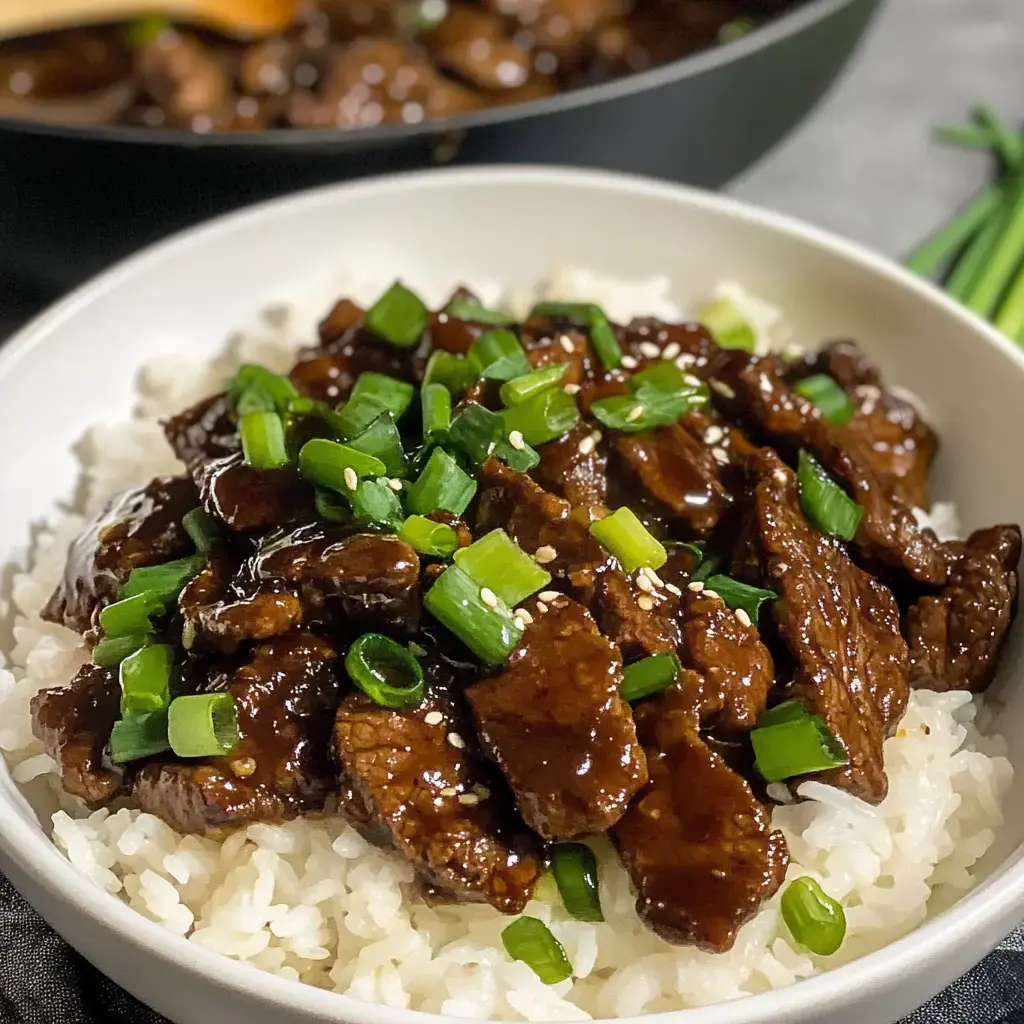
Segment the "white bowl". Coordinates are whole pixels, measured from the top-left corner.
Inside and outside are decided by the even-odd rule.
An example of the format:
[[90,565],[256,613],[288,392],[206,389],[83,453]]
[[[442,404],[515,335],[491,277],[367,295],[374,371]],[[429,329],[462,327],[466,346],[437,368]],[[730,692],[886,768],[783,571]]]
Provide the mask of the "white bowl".
[[[1006,339],[926,285],[863,249],[792,221],[708,194],[632,178],[564,170],[486,168],[411,175],[319,190],[249,209],[178,236],[122,264],[67,298],[7,343],[0,354],[0,474],[5,486],[0,518],[6,561],[23,557],[33,524],[52,514],[53,504],[73,493],[77,469],[70,447],[91,422],[124,418],[132,406],[135,371],[149,357],[179,351],[207,357],[269,303],[318,290],[327,299],[331,278],[349,270],[387,280],[397,275],[438,293],[454,282],[484,278],[525,286],[568,263],[628,278],[667,274],[682,304],[704,297],[718,280],[731,277],[784,308],[800,339],[855,336],[895,382],[911,385],[926,401],[945,444],[935,474],[935,494],[957,500],[965,527],[1024,519],[1024,475],[1013,471],[1016,439],[1024,435],[1024,357]],[[145,1002],[181,1024],[285,1024],[344,1020],[360,1024],[425,1024],[453,1020],[369,1004],[267,975],[172,936],[81,877],[55,848],[4,767],[0,767],[0,867],[50,924],[100,969]],[[781,990],[731,1003],[663,1015],[679,1024],[888,1024],[917,1006],[975,963],[1024,916],[1024,817],[1013,814],[987,860],[988,878],[965,898],[900,941],[845,967]],[[1024,693],[1005,683],[1020,673],[1020,632],[1009,644],[992,698],[1003,703],[998,721],[1019,776],[1024,775]]]

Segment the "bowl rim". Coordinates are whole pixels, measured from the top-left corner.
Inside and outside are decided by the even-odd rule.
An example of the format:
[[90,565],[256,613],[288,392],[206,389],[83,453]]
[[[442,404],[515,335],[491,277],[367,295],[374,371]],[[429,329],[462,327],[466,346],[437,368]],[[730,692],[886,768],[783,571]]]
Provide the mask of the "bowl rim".
[[[621,196],[639,196],[668,204],[699,209],[751,226],[763,228],[838,257],[858,270],[896,286],[972,332],[980,342],[993,346],[1024,376],[1024,352],[991,326],[924,280],[868,248],[788,216],[704,190],[626,174],[555,167],[496,165],[429,170],[324,186],[269,200],[218,217],[154,243],[83,285],[18,331],[0,350],[0,391],[20,359],[47,341],[51,333],[101,297],[131,286],[134,277],[158,267],[167,257],[189,252],[201,253],[208,240],[340,202],[358,202],[362,197],[415,191],[422,195],[471,185],[499,189],[506,186],[585,190],[612,202]],[[0,849],[35,883],[84,916],[97,928],[109,928],[161,959],[234,991],[257,995],[263,1001],[358,1024],[460,1024],[456,1018],[375,1004],[285,979],[208,950],[171,933],[81,876],[42,829],[33,826],[20,814],[8,814],[0,831]],[[629,1024],[773,1024],[790,1020],[793,1014],[841,1006],[847,993],[869,988],[891,990],[905,983],[916,965],[934,962],[969,944],[976,946],[1009,905],[1024,906],[1024,857],[1011,864],[1013,852],[981,885],[907,935],[848,964],[783,988],[708,1006],[616,1019]],[[9,799],[0,791],[0,808]]]
[[860,4],[876,7],[884,0],[806,0],[736,40],[705,49],[660,66],[531,101],[486,108],[453,117],[411,124],[385,124],[371,127],[307,129],[279,128],[255,132],[213,132],[201,134],[185,130],[109,125],[82,125],[0,117],[0,131],[77,140],[178,147],[183,149],[292,147],[331,148],[393,145],[416,138],[434,138],[440,141],[474,128],[501,125],[620,99],[684,80],[742,60],[763,49],[770,48],[823,22],[847,7]]

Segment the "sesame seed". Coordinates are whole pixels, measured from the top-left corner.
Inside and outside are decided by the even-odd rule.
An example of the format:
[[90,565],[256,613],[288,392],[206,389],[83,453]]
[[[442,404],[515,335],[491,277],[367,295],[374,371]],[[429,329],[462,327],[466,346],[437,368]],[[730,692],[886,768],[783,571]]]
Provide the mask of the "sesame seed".
[[715,425],[708,427],[704,434],[704,439],[707,444],[714,445],[721,441],[724,436],[724,432],[721,427]]
[[699,387],[703,382],[696,376],[692,374],[685,374],[683,380],[688,386],[695,387]]
[[562,349],[568,354],[574,354],[574,346],[572,341],[566,334],[559,337],[559,343]]
[[681,596],[682,591],[679,587],[671,583],[664,584],[667,591],[675,596]]
[[640,353],[645,357],[651,359],[659,358],[661,351],[657,345],[652,342],[645,341],[640,343],[639,348]]
[[645,566],[641,569],[641,573],[645,576],[656,586],[664,586],[664,583],[653,568]]
[[596,443],[592,436],[588,436],[580,441],[578,447],[579,454],[587,456],[593,453],[596,447]]
[[355,490],[358,485],[358,476],[355,470],[351,467],[346,467],[343,474],[344,482],[347,487],[351,490]]
[[581,388],[580,384],[570,383],[563,386],[563,392],[569,395],[575,395],[580,392]]
[[533,623],[533,618],[525,608],[518,608],[514,613],[513,617],[521,623],[525,628],[525,626]]
[[649,817],[653,820],[657,821],[661,816],[661,809],[656,807],[651,809],[649,813]]
[[787,481],[787,476],[784,470],[780,469],[775,469],[772,474],[772,477],[774,481],[780,484],[785,484]]
[[242,757],[231,760],[230,765],[231,769],[234,774],[239,777],[248,777],[255,773],[257,766],[256,761],[251,757]]
[[480,797],[474,793],[464,793],[459,795],[458,800],[461,805],[472,806],[478,804],[480,801]]
[[627,422],[634,422],[644,414],[645,407],[641,402],[630,409],[625,418]]
[[400,492],[403,487],[403,483],[400,479],[396,478],[390,478],[389,481],[389,485],[392,490],[396,492]]
[[724,449],[720,447],[716,447],[712,449],[711,453],[716,462],[722,465],[728,464],[729,460],[728,455]]
[[711,589],[705,588],[703,591],[704,596],[711,599],[718,599],[720,595],[715,591]]
[[518,430],[512,430],[507,437],[512,447],[518,450],[523,450],[525,447],[525,442],[522,432]]
[[874,385],[867,384],[856,386],[855,391],[856,395],[865,399],[878,402],[877,401],[882,397],[881,389]]
[[751,620],[747,612],[742,607],[734,610],[735,619],[743,626],[748,628],[752,625]]
[[653,609],[654,605],[653,599],[647,594],[641,594],[637,601],[638,606],[645,611],[650,611]]
[[432,726],[439,724],[443,721],[443,716],[441,712],[435,710],[427,713],[424,717],[425,723]]
[[624,355],[621,360],[621,365],[628,369],[635,369],[638,364],[636,358],[629,355]]
[[789,568],[789,564],[784,562],[780,562],[775,565],[774,570],[775,574],[780,575],[784,574]]
[[496,596],[491,589],[483,586],[480,590],[479,595],[482,602],[490,608],[494,609],[497,608],[498,601]]
[[694,355],[688,353],[684,353],[675,360],[675,365],[681,370],[685,370],[694,365],[697,361]]
[[538,613],[543,614],[548,611],[548,606],[542,601],[538,600],[536,604],[536,608]]
[[680,344],[677,342],[671,342],[661,351],[661,358],[667,360],[673,360],[680,354],[681,348]]
[[595,444],[601,442],[603,435],[599,429],[594,429],[591,434],[590,437],[594,440]]
[[539,599],[545,602],[552,602],[561,596],[560,592],[549,590],[541,592],[538,596]]
[[457,749],[464,749],[466,743],[458,732],[449,732],[447,736],[447,742]]
[[445,787],[440,791],[440,795],[446,797],[452,797],[456,796],[457,792],[456,788],[448,786],[450,787]]
[[712,378],[710,385],[718,394],[727,399],[733,399],[736,397],[735,392],[731,387],[723,382],[713,379]]
[[650,593],[653,589],[653,582],[645,575],[639,575],[636,580],[636,585],[643,591]]
[[536,562],[540,564],[546,564],[552,562],[557,556],[557,552],[555,548],[549,545],[542,545],[536,551],[534,557]]
[[705,584],[701,581],[694,581],[689,583],[687,589],[693,592],[698,593],[704,590]]
[[473,790],[481,800],[485,800],[490,797],[491,793],[489,789],[485,786],[480,784],[474,784]]

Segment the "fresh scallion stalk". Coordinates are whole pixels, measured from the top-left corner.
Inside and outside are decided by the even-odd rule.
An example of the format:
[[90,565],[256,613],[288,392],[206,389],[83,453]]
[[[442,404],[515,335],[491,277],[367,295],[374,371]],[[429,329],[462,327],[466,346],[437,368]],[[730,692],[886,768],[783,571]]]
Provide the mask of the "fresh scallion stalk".
[[506,381],[530,372],[531,365],[520,341],[511,331],[504,329],[496,329],[479,335],[473,342],[468,353],[468,360],[479,376],[488,379]]
[[126,582],[121,589],[121,597],[126,598],[149,592],[158,601],[167,606],[176,600],[182,588],[196,575],[201,571],[205,563],[205,557],[198,555],[192,555],[166,563],[132,569]]
[[421,473],[408,492],[407,502],[410,512],[425,516],[438,510],[445,510],[461,517],[477,490],[477,481],[467,474],[449,454],[440,448],[435,447]]
[[420,297],[396,280],[365,314],[364,326],[373,333],[398,347],[409,348],[418,344],[427,326],[429,313]]
[[1012,190],[1012,206],[994,248],[977,281],[965,301],[967,307],[986,319],[991,317],[1001,296],[1012,278],[1024,251],[1024,179],[1014,183]]
[[109,740],[110,760],[115,763],[124,763],[155,755],[171,749],[168,737],[168,708],[161,708],[148,714],[122,719],[114,723]]
[[812,455],[804,449],[800,449],[798,463],[798,480],[801,506],[808,519],[823,533],[848,541],[854,538],[863,516],[863,510],[836,482],[832,480]]
[[174,648],[166,644],[154,644],[141,648],[120,662],[119,675],[121,694],[121,715],[126,718],[147,714],[165,707],[170,703],[170,682],[174,659]]
[[314,438],[305,443],[299,453],[299,469],[302,475],[314,484],[349,495],[355,490],[361,477],[378,477],[386,474],[386,466],[381,460],[350,447],[325,439]]
[[1002,188],[993,186],[974,199],[963,212],[928,238],[905,259],[906,266],[919,275],[928,277],[935,273],[944,263],[982,230],[999,207],[1003,196]]
[[943,142],[975,149],[990,149],[995,145],[995,140],[991,130],[974,125],[940,125],[935,130],[935,135],[938,140]]
[[468,546],[458,549],[454,555],[454,563],[482,587],[487,587],[501,600],[513,607],[551,582],[551,575],[540,566],[513,541],[503,529],[498,528],[490,532]]
[[202,757],[223,755],[230,752],[238,744],[239,736],[236,705],[233,697],[228,692],[214,692],[176,697],[169,705],[167,727],[169,743],[175,754],[181,757]]
[[516,406],[503,410],[501,414],[505,427],[504,432],[506,436],[513,431],[519,431],[525,443],[536,447],[564,435],[578,422],[580,414],[574,397],[557,388],[544,391]]
[[243,455],[246,464],[258,470],[269,470],[281,468],[288,464],[288,453],[283,422],[280,415],[275,412],[249,412],[240,417],[239,426]]
[[999,240],[1004,223],[1013,203],[1013,193],[1005,186],[997,186],[998,205],[958,258],[945,283],[946,291],[960,302],[965,302],[975,287]]
[[591,523],[589,529],[592,536],[613,555],[617,558],[624,572],[630,573],[641,567],[657,569],[667,561],[667,552],[662,544],[652,536],[632,511],[625,505],[604,518]]
[[438,383],[429,383],[424,386],[421,393],[422,432],[425,443],[436,442],[446,439],[451,425],[452,396],[447,387]]
[[486,307],[476,301],[461,299],[454,299],[445,307],[445,311],[449,316],[471,322],[499,326],[515,323],[515,316],[508,311]]
[[993,322],[996,327],[1012,340],[1024,341],[1024,260],[1017,270],[1016,275],[999,308]]
[[550,847],[549,854],[551,869],[566,911],[575,919],[590,922],[604,922],[604,917],[601,908],[599,892],[597,863],[593,850],[581,843],[558,843]]
[[729,608],[743,610],[753,624],[757,624],[761,605],[766,601],[775,599],[778,595],[776,591],[751,586],[725,575],[712,575],[706,578],[706,588],[718,594]]
[[543,983],[550,985],[559,983],[572,976],[572,966],[561,944],[541,920],[524,915],[506,926],[501,934],[503,944],[509,956],[527,964]]
[[980,127],[991,134],[993,144],[1002,160],[1004,171],[1009,175],[1018,175],[1024,166],[1024,139],[1019,133],[1012,131],[998,115],[992,107],[984,105],[974,107],[973,115]]
[[276,374],[257,364],[243,364],[236,372],[228,388],[228,395],[232,405],[240,416],[253,412],[276,412],[280,414],[286,413],[291,402],[299,396],[297,389],[287,376]]
[[418,661],[408,648],[381,634],[367,633],[358,638],[350,647],[345,658],[346,671],[354,683],[377,704],[391,708],[415,708],[422,703],[425,691],[423,671]]
[[104,637],[97,643],[92,653],[94,663],[99,667],[112,668],[120,664],[123,660],[144,647],[155,642],[157,638],[153,631]]
[[698,321],[709,330],[717,344],[723,348],[740,349],[752,352],[756,349],[756,332],[733,301],[723,296],[706,307],[698,314]]
[[398,537],[420,554],[432,557],[447,558],[454,554],[459,545],[457,531],[447,524],[435,522],[421,515],[411,515],[405,519],[398,531]]
[[519,405],[539,394],[560,384],[570,368],[568,363],[554,363],[507,381],[501,385],[500,393],[501,401],[508,407]]
[[362,398],[371,398],[383,406],[397,422],[407,410],[415,397],[415,386],[388,375],[372,372],[363,372],[358,377],[348,400],[358,400]]
[[101,610],[99,617],[99,624],[105,638],[121,637],[136,634],[146,634],[153,630],[152,618],[166,612],[163,602],[149,592],[144,592],[108,605]]
[[822,956],[830,956],[840,949],[846,933],[846,920],[842,905],[824,892],[816,880],[808,876],[803,876],[794,880],[784,889],[781,899],[781,914],[794,939],[813,953]]
[[625,667],[620,688],[620,697],[627,702],[634,702],[661,692],[673,683],[681,670],[680,661],[674,653],[666,652],[646,657]]
[[392,477],[404,478],[408,467],[400,433],[390,412],[384,412],[359,434],[345,442],[349,448],[377,458],[383,463],[387,474]]

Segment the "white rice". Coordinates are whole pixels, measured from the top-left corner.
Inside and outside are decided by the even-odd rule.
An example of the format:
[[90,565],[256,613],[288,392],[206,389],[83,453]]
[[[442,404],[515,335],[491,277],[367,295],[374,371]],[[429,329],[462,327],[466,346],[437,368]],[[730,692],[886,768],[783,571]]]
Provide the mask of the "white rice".
[[[81,515],[68,515],[39,539],[32,571],[15,576],[11,597],[18,615],[7,669],[0,668],[0,743],[16,779],[40,808],[61,807],[52,816],[54,841],[83,875],[177,935],[267,971],[369,1001],[469,1018],[564,1020],[622,1016],[702,1005],[784,986],[877,949],[921,924],[934,902],[949,901],[975,884],[974,865],[992,843],[1013,771],[998,738],[983,738],[973,724],[979,704],[965,693],[914,692],[899,731],[885,746],[890,795],[877,808],[816,782],[801,785],[804,801],[776,807],[772,822],[786,833],[792,857],[788,878],[809,874],[845,906],[849,932],[840,952],[826,961],[796,947],[781,920],[778,894],[742,929],[733,951],[718,956],[665,944],[640,924],[626,875],[606,840],[592,843],[599,858],[605,924],[568,920],[548,880],[525,911],[548,922],[573,962],[575,978],[550,988],[504,952],[499,935],[509,919],[484,906],[428,907],[410,898],[411,867],[397,855],[371,847],[338,816],[309,817],[279,825],[253,825],[220,841],[178,834],[157,818],[127,807],[89,811],[61,792],[53,763],[30,734],[29,700],[38,689],[68,681],[86,658],[76,634],[40,620],[38,613],[61,572],[67,545],[83,524]],[[217,389],[238,361],[258,361],[282,370],[311,331],[316,309],[305,326],[287,311],[275,310],[232,341],[228,355],[211,367],[169,357],[150,363],[140,375],[140,406],[131,422],[93,427],[82,457],[86,488],[83,513],[94,513],[114,492],[179,469],[156,420]],[[618,320],[638,313],[680,318],[665,279],[631,283],[606,280],[583,271],[565,271],[542,290],[556,297],[599,300]],[[729,284],[721,292],[755,310],[765,343],[780,326],[777,313]],[[953,506],[941,505],[918,515],[947,536],[956,526]]]

